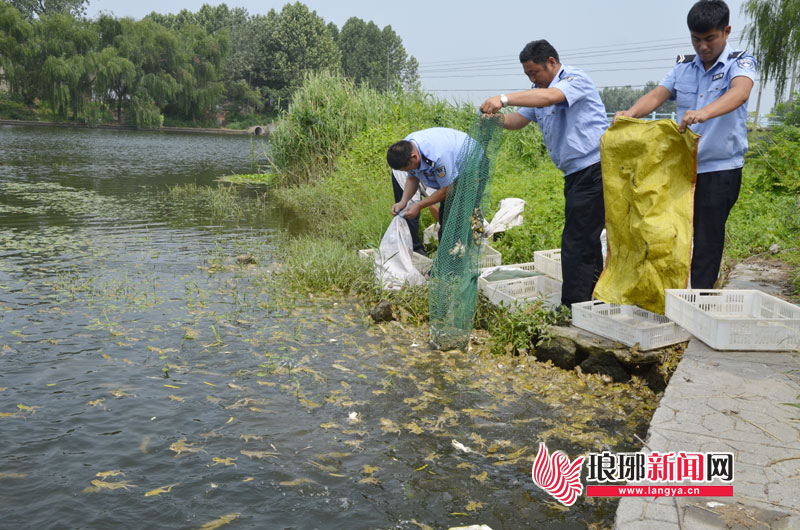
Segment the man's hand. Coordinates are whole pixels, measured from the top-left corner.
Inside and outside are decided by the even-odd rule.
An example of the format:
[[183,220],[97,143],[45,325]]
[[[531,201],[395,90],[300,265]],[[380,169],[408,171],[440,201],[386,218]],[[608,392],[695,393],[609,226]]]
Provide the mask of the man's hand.
[[616,122],[618,117],[623,117],[621,116],[635,118],[635,116],[630,110],[626,110],[624,111],[620,111],[616,112],[614,116],[612,121],[612,125]]
[[419,215],[421,208],[419,203],[411,203],[406,209],[403,215],[406,218],[413,218]]
[[406,207],[406,203],[402,201],[401,201],[394,204],[391,209],[392,213],[392,215],[396,215],[402,210]]
[[684,113],[681,123],[679,127],[679,132],[683,133],[689,125],[705,122],[708,118],[705,112],[701,109],[699,110],[689,110]]
[[499,96],[493,96],[484,101],[480,108],[481,112],[484,114],[496,114],[502,107],[502,103]]

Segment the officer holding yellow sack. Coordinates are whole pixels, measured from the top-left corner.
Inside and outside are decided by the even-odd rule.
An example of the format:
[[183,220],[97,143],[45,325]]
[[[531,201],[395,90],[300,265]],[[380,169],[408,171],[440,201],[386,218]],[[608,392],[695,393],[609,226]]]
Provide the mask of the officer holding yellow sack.
[[628,110],[619,112],[614,116],[642,117],[652,112],[668,99],[677,99],[677,119],[682,133],[688,127],[700,135],[697,158],[697,177],[694,199],[694,248],[691,267],[691,288],[713,288],[718,276],[724,247],[725,227],[728,216],[739,195],[745,154],[748,148],[746,123],[747,119],[747,104],[756,73],[756,60],[744,51],[735,51],[727,42],[731,30],[728,7],[723,0],[701,0],[692,7],[687,18],[692,44],[697,54],[678,57],[677,64],[658,87],[643,96]]
[[593,82],[583,70],[559,63],[558,52],[545,39],[527,43],[519,56],[524,72],[533,83],[532,90],[490,97],[480,106],[484,114],[494,114],[507,105],[522,107],[518,112],[503,115],[505,130],[519,130],[532,121],[537,122],[542,130],[545,144],[554,163],[565,175],[565,220],[561,250],[563,285],[562,290],[562,304],[569,307],[574,303],[590,300],[594,286],[603,268],[603,263],[600,237],[605,221],[600,154],[600,138],[608,126],[605,107]]

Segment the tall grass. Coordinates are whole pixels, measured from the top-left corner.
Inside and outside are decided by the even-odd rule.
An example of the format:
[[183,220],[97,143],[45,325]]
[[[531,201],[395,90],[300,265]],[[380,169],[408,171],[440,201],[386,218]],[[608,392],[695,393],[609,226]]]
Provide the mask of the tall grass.
[[282,115],[270,139],[271,158],[278,171],[281,185],[297,185],[311,183],[329,174],[337,167],[337,158],[346,151],[351,142],[363,132],[371,127],[390,122],[414,123],[398,140],[413,130],[427,126],[463,126],[464,112],[421,92],[403,93],[381,93],[364,86],[357,87],[352,80],[331,73],[308,74],[303,85],[295,94],[289,110]]
[[278,274],[289,287],[302,292],[308,291],[325,292],[333,291],[350,292],[366,292],[373,286],[374,280],[371,263],[360,258],[357,253],[347,249],[334,239],[306,235],[286,240],[283,250],[285,259]]

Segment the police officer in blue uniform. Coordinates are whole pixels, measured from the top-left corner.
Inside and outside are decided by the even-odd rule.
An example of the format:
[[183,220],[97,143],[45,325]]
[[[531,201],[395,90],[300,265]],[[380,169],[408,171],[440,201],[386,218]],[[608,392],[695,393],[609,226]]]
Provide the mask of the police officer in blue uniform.
[[679,128],[681,133],[688,127],[700,135],[697,159],[697,177],[694,199],[694,246],[691,268],[691,288],[713,288],[718,276],[724,247],[725,225],[729,214],[738,197],[741,185],[744,156],[748,148],[747,133],[747,104],[756,73],[756,62],[752,55],[732,49],[727,42],[731,30],[728,7],[723,0],[701,0],[692,6],[687,18],[692,43],[697,55],[678,56],[676,65],[659,86],[643,96],[627,111],[618,112],[615,116],[641,117],[652,112],[668,99],[676,99]]
[[481,106],[481,112],[492,115],[508,105],[522,107],[519,111],[504,115],[504,129],[519,130],[533,120],[539,124],[551,158],[555,164],[565,175],[565,220],[561,250],[563,285],[562,290],[562,304],[569,307],[574,303],[590,300],[594,287],[603,267],[600,237],[605,221],[600,158],[600,138],[608,126],[605,108],[595,86],[586,73],[579,69],[560,63],[557,51],[545,39],[527,43],[521,52],[519,58],[525,73],[533,83],[531,90],[490,97]]
[[[391,169],[391,178],[395,202],[401,202],[407,178],[407,173],[402,171]],[[405,219],[411,233],[413,251],[424,255],[424,247],[419,235],[419,221],[420,217],[419,214],[415,217]],[[426,197],[430,192],[424,186],[420,186],[421,190],[413,195],[413,200],[419,201],[421,197]],[[429,209],[435,221],[438,221],[438,205],[432,205]]]
[[[439,236],[440,242],[447,215],[447,207],[446,200],[448,187],[452,185],[458,176],[457,158],[469,136],[463,132],[448,128],[430,128],[411,133],[404,139],[393,144],[387,151],[387,162],[392,169],[406,171],[408,175],[402,198],[391,207],[392,214],[396,215],[405,208],[404,217],[408,219],[418,217],[422,208],[441,203],[439,211]],[[407,204],[419,188],[419,182],[436,191],[418,202]]]

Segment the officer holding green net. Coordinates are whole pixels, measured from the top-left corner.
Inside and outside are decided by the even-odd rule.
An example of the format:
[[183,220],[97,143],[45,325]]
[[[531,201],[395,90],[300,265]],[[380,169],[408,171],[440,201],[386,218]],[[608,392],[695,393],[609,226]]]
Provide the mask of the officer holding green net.
[[[437,127],[422,130],[411,133],[406,138],[391,145],[387,152],[387,162],[392,169],[404,171],[408,173],[402,198],[392,206],[392,214],[396,215],[405,209],[403,215],[407,218],[417,217],[423,208],[441,204],[439,211],[439,237],[440,241],[447,216],[447,207],[446,200],[448,187],[453,184],[459,173],[458,157],[468,137],[466,133],[454,129]],[[420,201],[408,204],[416,192],[420,183],[436,191]]]
[[519,111],[503,115],[503,127],[507,130],[520,130],[533,120],[541,127],[545,144],[554,163],[565,175],[565,223],[563,232],[561,253],[563,282],[561,303],[569,307],[574,303],[590,300],[596,282],[603,268],[603,262],[600,237],[605,222],[600,155],[600,138],[608,126],[605,108],[596,87],[586,73],[577,68],[561,64],[558,53],[546,39],[529,42],[518,55],[524,71],[533,84],[531,90],[490,97],[481,106],[482,113],[493,115],[508,105],[520,107]]

